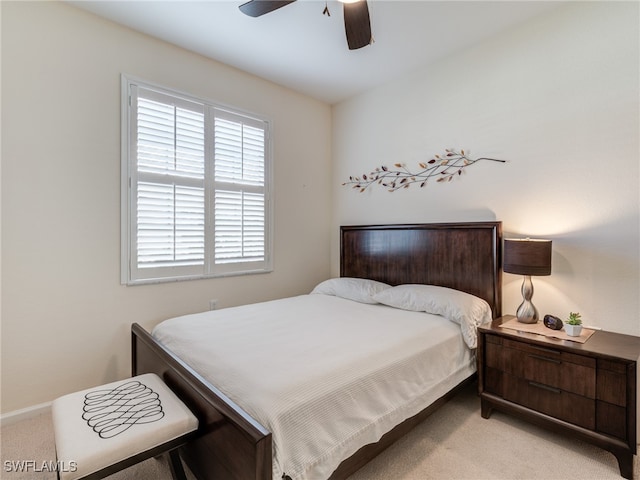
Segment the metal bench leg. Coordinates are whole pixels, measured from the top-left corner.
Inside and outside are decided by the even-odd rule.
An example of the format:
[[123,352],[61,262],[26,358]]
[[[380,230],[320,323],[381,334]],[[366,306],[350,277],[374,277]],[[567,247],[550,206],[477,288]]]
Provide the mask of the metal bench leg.
[[186,476],[180,457],[179,453],[179,449],[176,448],[168,452],[169,458],[169,465],[173,480],[187,480]]

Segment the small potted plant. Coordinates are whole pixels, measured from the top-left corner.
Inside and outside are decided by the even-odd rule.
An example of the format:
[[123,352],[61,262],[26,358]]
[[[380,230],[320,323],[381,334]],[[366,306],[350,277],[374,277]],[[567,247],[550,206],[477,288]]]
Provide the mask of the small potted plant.
[[564,329],[568,336],[580,336],[582,328],[582,322],[580,313],[576,312],[570,312],[568,319],[564,323]]

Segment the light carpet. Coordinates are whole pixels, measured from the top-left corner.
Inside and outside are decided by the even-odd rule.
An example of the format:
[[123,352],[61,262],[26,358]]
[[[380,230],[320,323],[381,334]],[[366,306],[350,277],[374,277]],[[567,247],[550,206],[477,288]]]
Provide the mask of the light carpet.
[[[500,412],[494,412],[489,420],[480,416],[479,398],[473,385],[463,390],[433,415],[352,476],[349,480],[422,480],[467,479],[471,480],[516,479],[526,480],[601,479],[621,479],[615,457],[606,451],[567,436],[555,434]],[[30,460],[39,465],[55,458],[52,424],[50,414],[43,414],[36,417],[5,426],[0,429],[2,466],[0,478],[10,480],[35,480],[56,479],[55,472],[13,471],[17,461]],[[107,478],[111,480],[169,480],[171,476],[165,460],[151,459]],[[640,479],[640,466],[636,457],[634,467],[634,478]]]

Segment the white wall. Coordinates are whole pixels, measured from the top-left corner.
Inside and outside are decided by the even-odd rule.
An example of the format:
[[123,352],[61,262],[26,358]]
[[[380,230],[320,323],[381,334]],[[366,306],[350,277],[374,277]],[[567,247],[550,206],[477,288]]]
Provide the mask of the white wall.
[[[405,77],[336,106],[333,113],[334,201],[332,272],[338,273],[337,226],[341,224],[410,223],[501,219],[506,236],[529,236],[553,239],[553,275],[533,278],[535,294],[533,299],[541,314],[552,313],[565,317],[570,311],[581,311],[586,324],[640,336],[639,205],[639,113],[640,11],[638,2],[587,2],[570,4]],[[416,187],[391,193],[379,187],[360,193],[340,185],[351,176],[369,172],[377,166],[401,162],[417,170],[417,164],[447,148],[465,148],[474,155],[508,159],[508,164],[480,163],[468,168],[466,175],[449,184],[433,183],[422,189]],[[503,313],[513,313],[520,302],[521,277],[505,274]]]
[[[7,412],[52,400],[61,394],[124,377],[130,373],[129,328],[133,321],[150,328],[164,318],[208,309],[209,299],[219,299],[220,308],[307,292],[330,274],[330,108],[326,105],[260,79],[119,26],[63,3],[48,2],[2,2],[2,412]],[[166,86],[265,115],[273,121],[275,169],[275,271],[270,274],[131,287],[120,286],[120,76],[123,72]]]
[[[337,270],[338,226],[342,224],[500,219],[506,234],[540,236],[554,239],[553,276],[534,278],[536,304],[542,313],[581,311],[587,323],[640,336],[639,90],[639,7],[637,3],[596,2],[574,3],[373,91],[336,106],[332,114],[328,106],[239,71],[115,25],[63,3],[1,2],[2,40],[2,352],[2,412],[6,412],[47,401],[70,391],[123,377],[129,373],[129,325],[136,321],[149,328],[164,318],[207,309],[210,298],[218,298],[222,307],[302,293]],[[275,139],[275,270],[272,274],[133,287],[119,285],[120,199],[120,76],[122,72],[262,114],[273,119]],[[380,189],[359,194],[341,185],[348,177],[400,161],[411,167],[448,147],[471,149],[473,155],[509,159],[509,164],[477,164],[455,182],[390,193]],[[504,312],[514,312],[520,300],[520,277],[504,275]]]

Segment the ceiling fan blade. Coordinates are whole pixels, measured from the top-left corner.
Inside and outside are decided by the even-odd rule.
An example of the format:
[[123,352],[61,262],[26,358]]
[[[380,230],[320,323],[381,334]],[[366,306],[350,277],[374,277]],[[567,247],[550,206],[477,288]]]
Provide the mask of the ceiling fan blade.
[[366,0],[360,0],[353,3],[344,3],[343,7],[344,11],[344,17],[345,29],[348,45],[350,50],[358,49],[366,46],[372,43],[372,38],[368,5]]
[[239,9],[245,14],[252,17],[258,17],[273,11],[296,1],[297,0],[250,0],[250,1],[239,6]]

